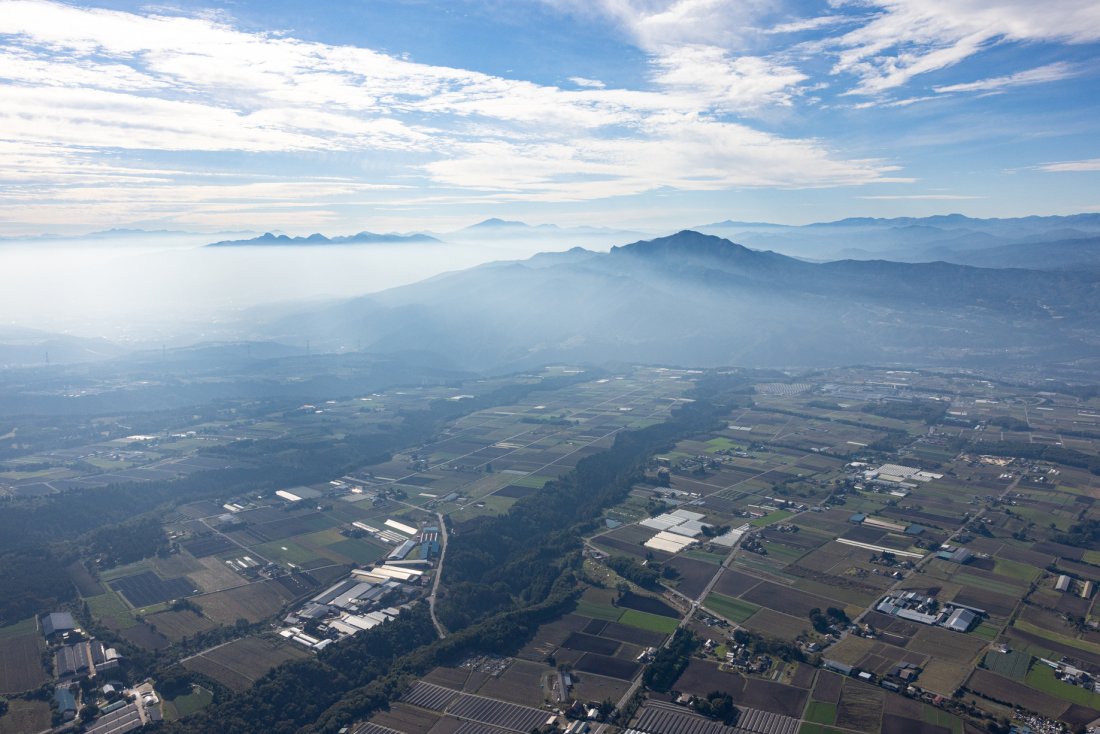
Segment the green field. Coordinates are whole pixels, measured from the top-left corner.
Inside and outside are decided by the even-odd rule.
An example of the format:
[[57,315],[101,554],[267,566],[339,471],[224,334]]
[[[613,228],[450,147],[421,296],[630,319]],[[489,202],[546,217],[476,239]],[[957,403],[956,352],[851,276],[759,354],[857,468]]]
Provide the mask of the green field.
[[1019,598],[1023,593],[1026,588],[1020,586],[994,580],[964,572],[959,572],[952,575],[951,580],[966,586],[971,586],[998,593]]
[[816,723],[803,723],[799,730],[799,734],[846,734],[844,731],[820,724]]
[[774,541],[769,541],[764,545],[768,552],[768,558],[772,560],[778,561],[786,565],[796,561],[807,553],[807,550],[796,548]]
[[23,636],[37,631],[37,624],[34,616],[20,622],[0,628],[0,639],[4,639]]
[[815,701],[811,701],[807,707],[804,716],[806,721],[822,724],[834,724],[836,720],[837,708],[837,704]]
[[1029,632],[1045,639],[1078,648],[1083,649],[1096,654],[1100,654],[1100,644],[1090,642],[1059,634],[1053,631],[1045,629],[1022,619],[1018,619],[1014,622],[1014,626],[1022,631]]
[[741,446],[728,438],[722,437],[717,437],[706,442],[707,450],[712,453],[722,450],[739,449]]
[[792,515],[793,513],[787,510],[778,510],[769,514],[751,521],[750,525],[757,527],[763,527],[780,521]]
[[304,564],[319,558],[319,554],[301,545],[287,539],[274,541],[255,546],[256,550],[265,557],[274,560],[280,560],[298,565]]
[[999,627],[987,621],[984,621],[970,633],[976,636],[989,641],[993,640],[998,636],[1000,629]]
[[1064,682],[1056,678],[1054,669],[1045,664],[1038,662],[1032,666],[1025,679],[1025,683],[1031,687],[1065,701],[1092,708],[1100,708],[1100,694]]
[[626,610],[618,621],[624,624],[646,630],[664,633],[670,633],[676,630],[679,624],[678,619],[632,610]]
[[582,616],[609,621],[617,621],[623,614],[622,610],[609,605],[588,601],[583,599],[578,601],[575,613]]
[[929,723],[947,728],[952,730],[953,734],[963,734],[964,728],[963,721],[959,718],[945,711],[929,705],[924,705],[922,709],[922,716],[923,720]]
[[745,621],[761,608],[748,602],[712,592],[704,602],[704,606],[732,621],[740,623]]
[[994,573],[1028,583],[1034,580],[1040,573],[1039,569],[1023,563],[997,558],[995,560]]
[[363,564],[371,563],[384,555],[386,550],[376,545],[361,539],[349,538],[330,544],[327,548],[358,563]]
[[1028,673],[1032,658],[1030,654],[1020,651],[1013,651],[1008,653],[988,652],[983,661],[983,666],[993,672],[1015,680],[1024,680]]
[[681,556],[714,564],[719,565],[725,560],[726,554],[709,553],[701,550],[689,550],[680,554]]
[[211,692],[199,686],[195,686],[190,694],[180,696],[165,702],[168,704],[166,714],[174,713],[174,716],[169,715],[165,718],[174,719],[183,718],[199,711],[209,705],[214,700]]
[[530,475],[522,477],[517,477],[511,480],[509,484],[537,489],[542,489],[547,482],[553,481],[555,477],[539,475]]
[[85,599],[94,618],[99,619],[112,619],[118,627],[125,628],[133,626],[136,622],[132,612],[117,594],[113,592],[109,592]]

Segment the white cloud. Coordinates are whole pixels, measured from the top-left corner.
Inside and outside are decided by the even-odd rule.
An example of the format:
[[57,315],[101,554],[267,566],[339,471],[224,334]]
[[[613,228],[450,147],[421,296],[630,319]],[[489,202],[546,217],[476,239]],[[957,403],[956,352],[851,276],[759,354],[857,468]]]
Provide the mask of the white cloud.
[[1037,168],[1045,172],[1089,172],[1100,171],[1100,158],[1080,160],[1057,162],[1042,164]]
[[606,87],[605,83],[601,81],[577,76],[569,77],[569,81],[576,85],[581,87],[602,89]]
[[994,77],[972,82],[933,87],[937,93],[979,92],[991,92],[1013,87],[1052,82],[1073,77],[1081,73],[1080,69],[1071,64],[1060,61],[1009,75]]
[[681,46],[662,53],[654,62],[658,70],[653,77],[656,82],[672,90],[694,96],[701,107],[711,106],[722,111],[733,112],[744,111],[771,104],[790,105],[795,88],[809,77],[792,67],[753,56],[731,57],[721,49],[710,46]]
[[837,4],[871,12],[870,20],[825,44],[839,53],[832,72],[854,74],[859,80],[852,93],[874,95],[906,85],[916,76],[950,67],[999,42],[1037,42],[1088,43],[1100,40],[1100,5],[1093,0],[1060,0],[1056,3],[1038,3],[1030,0],[838,0]]
[[[286,35],[242,31],[221,15],[183,16],[166,11],[127,12],[81,8],[44,0],[0,0],[0,166],[2,196],[45,213],[53,202],[120,215],[129,200],[131,216],[178,217],[192,205],[219,216],[218,201],[273,202],[288,206],[297,195],[321,208],[376,195],[390,184],[451,187],[505,197],[583,199],[642,192],[665,186],[704,191],[729,186],[836,186],[886,179],[892,168],[878,161],[837,159],[820,141],[790,139],[726,120],[762,107],[790,105],[807,76],[782,60],[728,51],[744,31],[742,24],[772,6],[763,0],[731,5],[717,0],[640,1],[607,0],[605,10],[631,25],[653,60],[651,90],[614,89],[582,76],[569,80],[579,88],[565,89],[461,69],[422,64],[363,48],[308,42]],[[317,161],[338,153],[344,162],[362,156],[363,185],[319,185],[316,176],[302,175],[306,188],[270,186],[241,170],[242,184],[231,190],[194,180],[203,168],[173,170],[144,160],[150,151],[166,155],[191,152],[248,154],[254,162],[265,156],[297,156],[296,161]],[[437,194],[419,189],[407,192],[404,203]],[[15,207],[6,207],[0,219],[19,217]],[[632,12],[639,3],[649,9],[636,18]],[[254,169],[267,175],[270,166],[259,162]]]

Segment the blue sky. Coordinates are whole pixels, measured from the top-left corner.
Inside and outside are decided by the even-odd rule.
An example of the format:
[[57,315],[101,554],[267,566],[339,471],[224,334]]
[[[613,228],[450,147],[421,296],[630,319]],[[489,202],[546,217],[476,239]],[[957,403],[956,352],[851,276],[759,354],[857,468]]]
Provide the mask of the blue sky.
[[451,229],[491,216],[529,221],[671,229],[727,219],[800,223],[854,216],[890,216],[961,212],[981,217],[1100,211],[1100,8],[1094,0],[831,0],[816,3],[775,0],[364,0],[358,2],[218,1],[151,5],[127,2],[69,3],[0,0],[0,234],[76,233],[115,226],[198,230],[279,229],[293,233]]

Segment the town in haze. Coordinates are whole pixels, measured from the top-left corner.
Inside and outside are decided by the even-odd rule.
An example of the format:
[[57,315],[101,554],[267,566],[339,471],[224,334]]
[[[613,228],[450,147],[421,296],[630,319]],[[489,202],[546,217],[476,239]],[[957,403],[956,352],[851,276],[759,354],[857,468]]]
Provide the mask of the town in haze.
[[0,392],[0,734],[1083,734],[1100,732],[1100,45],[1097,2],[886,0],[367,0],[363,2],[0,0]]

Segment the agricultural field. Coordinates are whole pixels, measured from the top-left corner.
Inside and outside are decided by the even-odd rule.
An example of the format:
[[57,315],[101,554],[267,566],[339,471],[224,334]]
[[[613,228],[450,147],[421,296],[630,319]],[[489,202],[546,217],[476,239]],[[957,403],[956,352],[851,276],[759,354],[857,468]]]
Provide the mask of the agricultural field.
[[207,675],[233,691],[242,691],[272,668],[286,661],[309,657],[309,653],[292,643],[281,640],[277,642],[266,638],[247,637],[211,649],[184,661],[184,667]]
[[278,612],[292,597],[285,587],[275,581],[261,581],[243,586],[194,598],[194,602],[200,607],[204,616],[216,623],[223,625],[232,625],[242,618],[252,622],[257,622]]
[[28,633],[0,638],[0,694],[9,693],[18,693],[33,689],[45,682],[47,678],[41,659],[44,647],[40,635],[33,629]]
[[[617,702],[648,668],[647,648],[668,649],[678,628],[693,632],[699,641],[673,691],[729,692],[736,705],[796,717],[803,731],[962,734],[964,713],[952,701],[955,690],[999,716],[1003,699],[1074,726],[1100,707],[1100,696],[1060,681],[1038,658],[1061,660],[1100,676],[1100,612],[1095,608],[1100,567],[1100,478],[1088,469],[1100,448],[1100,400],[1061,392],[997,383],[973,376],[851,368],[787,378],[772,375],[739,394],[738,408],[639,463],[638,475],[585,527],[583,572],[575,607],[517,642],[501,672],[439,667],[424,679],[459,691],[440,707],[403,699],[372,721],[402,734],[500,726],[516,731],[541,717],[559,664],[571,672],[576,700]],[[625,374],[588,379],[450,420],[426,443],[386,452],[386,460],[298,488],[308,500],[296,503],[261,495],[203,499],[174,508],[164,522],[178,548],[105,570],[84,559],[66,570],[96,621],[123,640],[170,660],[188,637],[239,622],[264,623],[359,566],[374,564],[401,541],[351,525],[435,524],[438,511],[458,538],[484,519],[561,489],[553,480],[611,444],[619,432],[659,422],[692,390],[696,376],[688,371],[639,368]],[[67,468],[59,481],[98,481],[213,468],[222,458],[195,453],[202,446],[288,438],[324,442],[400,420],[401,412],[532,377],[511,377],[454,386],[425,386],[318,403],[315,412],[286,410],[251,416],[204,415],[199,436],[131,448],[124,442],[78,454],[105,472],[84,477]],[[188,658],[184,665],[241,692],[278,662],[308,655],[301,647],[251,636]],[[874,610],[886,592],[913,591],[945,604],[972,606],[979,617],[965,633],[919,623]],[[0,634],[0,687],[42,683],[41,640],[31,627]],[[656,538],[675,511],[699,518],[699,526],[681,527],[683,543]],[[883,688],[902,664],[914,665],[911,696]],[[208,704],[203,691],[171,701],[170,716],[183,716]],[[857,667],[871,678],[842,677],[817,668],[824,659]],[[936,556],[943,544],[970,550],[964,563]],[[818,617],[827,609],[851,620],[827,630]],[[611,572],[608,555],[633,559],[638,568]],[[737,658],[745,638],[769,659]],[[27,491],[49,478],[34,471],[18,477]],[[652,703],[669,701],[664,691],[644,691]],[[885,467],[922,472],[892,479]],[[201,611],[169,606],[184,597]]]
[[0,717],[0,734],[25,734],[47,730],[51,725],[51,709],[47,703],[40,701],[26,701],[18,699],[9,700],[7,713]]

